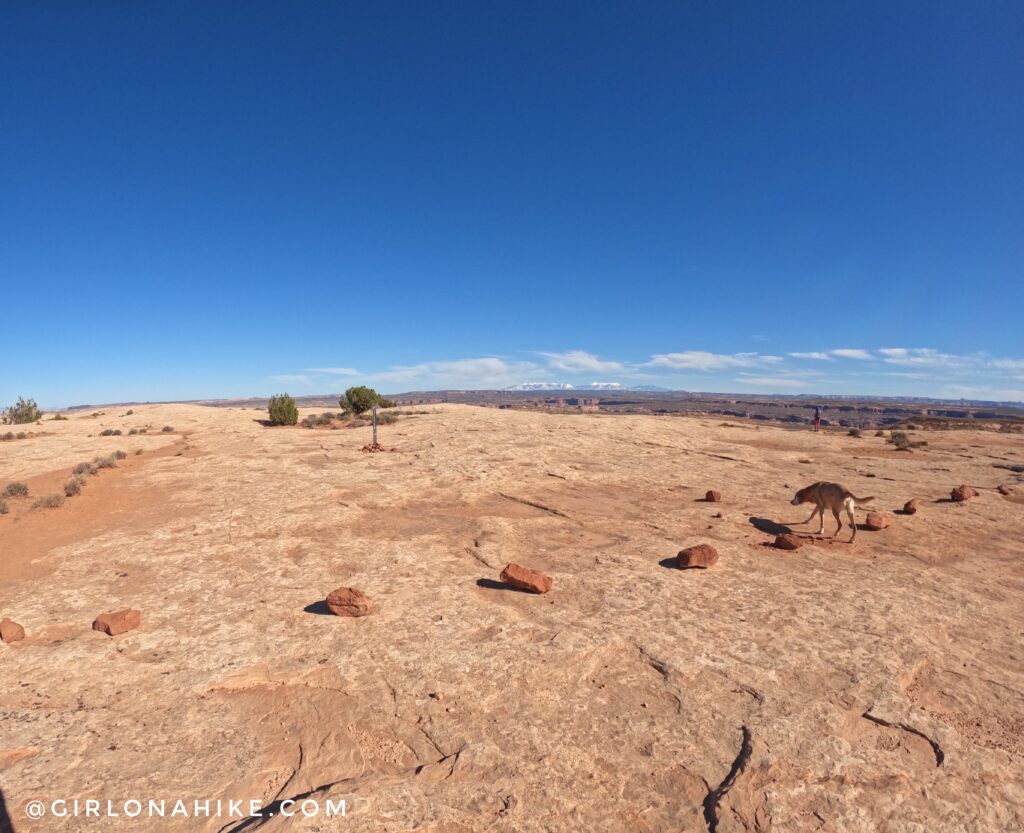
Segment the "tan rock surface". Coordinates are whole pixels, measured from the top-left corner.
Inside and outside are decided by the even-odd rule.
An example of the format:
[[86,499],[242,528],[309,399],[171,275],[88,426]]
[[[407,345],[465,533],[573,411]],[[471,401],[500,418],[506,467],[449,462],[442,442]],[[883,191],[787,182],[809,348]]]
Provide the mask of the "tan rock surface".
[[[362,454],[370,428],[329,432],[259,426],[260,411],[172,405],[45,423],[42,435],[4,448],[0,480],[63,484],[73,464],[122,447],[129,458],[96,476],[61,508],[40,514],[18,504],[0,519],[0,598],[31,636],[0,653],[1,790],[18,833],[232,830],[223,819],[167,819],[132,828],[122,819],[25,819],[25,802],[39,798],[282,799],[310,792],[350,802],[344,821],[276,816],[258,824],[260,832],[643,831],[990,831],[1024,829],[1024,660],[1019,641],[1024,622],[1024,505],[1009,499],[972,501],[969,512],[946,500],[950,482],[995,489],[999,464],[1024,462],[1024,437],[990,432],[928,432],[928,447],[912,456],[896,454],[884,441],[710,419],[531,413],[443,405],[380,430],[389,454]],[[798,563],[765,546],[787,528],[808,533],[805,508],[788,505],[794,489],[824,478],[896,508],[912,493],[928,506],[927,523],[895,523],[885,534],[803,548]],[[324,587],[359,586],[380,608],[354,629],[321,612]],[[558,575],[558,592],[539,598],[495,588],[492,578],[511,560]],[[88,623],[113,600],[146,611],[146,626],[115,639],[99,639]],[[667,555],[697,536],[722,553],[712,574],[676,570]],[[701,483],[729,483],[730,513],[708,530]],[[175,425],[176,433],[100,438],[99,429]]]

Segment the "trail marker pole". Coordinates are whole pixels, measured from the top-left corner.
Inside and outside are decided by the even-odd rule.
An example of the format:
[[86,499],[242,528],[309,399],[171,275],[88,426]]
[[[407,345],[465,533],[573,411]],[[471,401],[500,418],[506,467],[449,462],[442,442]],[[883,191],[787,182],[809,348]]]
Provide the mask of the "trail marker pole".
[[377,405],[372,405],[372,443],[374,447],[377,445]]

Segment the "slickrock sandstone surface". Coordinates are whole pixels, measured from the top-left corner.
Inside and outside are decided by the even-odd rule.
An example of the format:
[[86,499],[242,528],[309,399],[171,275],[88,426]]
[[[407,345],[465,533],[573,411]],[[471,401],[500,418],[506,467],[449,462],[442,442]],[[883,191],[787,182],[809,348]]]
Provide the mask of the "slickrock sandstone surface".
[[[362,454],[370,429],[263,428],[259,411],[170,404],[42,423],[35,438],[3,447],[0,482],[25,481],[35,495],[58,491],[76,464],[123,448],[128,457],[88,478],[80,494],[45,512],[17,500],[0,520],[1,612],[25,626],[27,638],[0,646],[0,791],[17,833],[111,831],[467,833],[473,831],[907,832],[1024,830],[1024,501],[995,494],[1010,465],[1024,463],[1024,437],[993,432],[927,432],[928,447],[906,456],[879,439],[696,418],[531,413],[442,404],[379,429],[388,454]],[[307,794],[349,802],[346,819],[269,816],[251,821],[170,817],[134,825],[125,818],[28,820],[24,810],[30,799],[261,799],[265,804]],[[891,514],[913,493],[928,510],[850,544],[819,537],[806,507],[789,506],[794,490],[818,480],[838,481]],[[552,576],[557,591],[540,597],[510,590],[493,579],[508,562],[525,563]],[[379,608],[355,626],[329,614],[324,589],[358,586]],[[144,626],[112,639],[90,628],[98,610],[142,609]],[[679,547],[704,540],[722,555],[712,570],[675,570]],[[729,484],[729,513],[708,527],[707,483]],[[788,530],[817,539],[796,554],[769,545]],[[965,505],[948,501],[950,485],[966,481],[985,491]]]

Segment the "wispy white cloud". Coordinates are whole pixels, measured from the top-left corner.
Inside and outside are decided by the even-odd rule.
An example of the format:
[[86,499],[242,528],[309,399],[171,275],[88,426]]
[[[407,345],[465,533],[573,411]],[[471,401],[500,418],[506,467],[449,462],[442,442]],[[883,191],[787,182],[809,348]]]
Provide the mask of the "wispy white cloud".
[[707,371],[725,369],[776,365],[784,361],[783,357],[753,353],[720,354],[703,351],[690,351],[654,355],[645,366],[664,368],[675,370],[696,370]]
[[539,354],[544,356],[551,368],[568,372],[612,372],[624,369],[621,362],[603,360],[593,354],[580,350],[573,350],[568,352],[558,353],[543,352]]
[[856,348],[842,348],[829,351],[831,355],[836,357],[860,360],[872,360],[872,355],[868,350]]
[[809,352],[791,352],[787,354],[791,357],[802,359],[808,359],[826,361],[831,361],[832,357],[827,352],[814,351]]
[[359,375],[359,371],[354,368],[342,367],[322,367],[318,368],[312,368],[308,369],[308,372],[347,376],[354,376]]
[[374,379],[397,384],[414,384],[458,388],[498,388],[510,386],[543,372],[544,368],[533,362],[519,361],[510,361],[497,357],[482,357],[467,359],[422,363],[414,365],[394,366],[384,372],[372,375]]
[[977,360],[977,357],[973,358],[940,352],[929,348],[888,348],[877,351],[885,356],[884,361],[890,364],[917,366],[954,367],[963,367]]

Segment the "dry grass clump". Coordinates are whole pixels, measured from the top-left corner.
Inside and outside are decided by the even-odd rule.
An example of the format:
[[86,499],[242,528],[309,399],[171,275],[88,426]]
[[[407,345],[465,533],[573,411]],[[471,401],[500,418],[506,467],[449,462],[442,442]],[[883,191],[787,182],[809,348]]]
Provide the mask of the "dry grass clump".
[[78,464],[73,468],[72,473],[75,475],[90,475],[95,473],[95,469],[92,463],[87,462],[83,462]]
[[861,429],[857,428],[851,428],[848,432],[848,436],[853,437],[859,438],[863,435]]
[[0,499],[0,515],[6,514],[9,512],[9,508],[5,500]]
[[103,457],[97,457],[94,461],[95,469],[103,469],[115,467],[117,458],[115,454],[110,454]]
[[126,452],[122,450],[118,450],[114,452],[114,457],[118,460],[123,460],[128,456]]
[[37,509],[44,508],[51,509],[58,508],[63,505],[65,497],[60,494],[51,494],[37,499],[32,505],[31,509]]
[[120,429],[106,429],[100,432],[100,436],[119,436],[123,433]]
[[166,425],[160,430],[164,433],[170,433],[174,431],[175,430],[172,426]]
[[0,497],[6,498],[15,497],[24,497],[28,495],[29,491],[27,485],[21,482],[10,482],[5,488],[1,494],[0,492]]
[[67,497],[71,497],[80,494],[82,486],[84,485],[85,481],[84,477],[80,476],[74,476],[64,486],[64,495]]
[[15,433],[8,431],[0,436],[0,441],[10,441],[15,439]]

